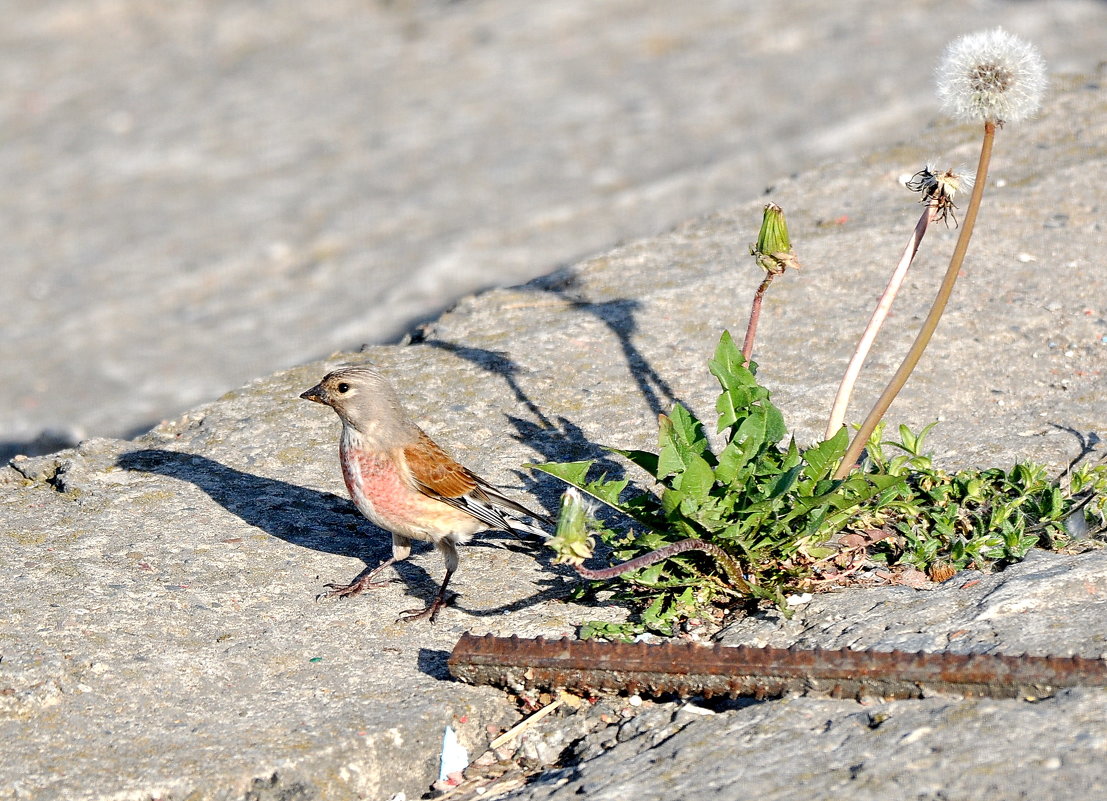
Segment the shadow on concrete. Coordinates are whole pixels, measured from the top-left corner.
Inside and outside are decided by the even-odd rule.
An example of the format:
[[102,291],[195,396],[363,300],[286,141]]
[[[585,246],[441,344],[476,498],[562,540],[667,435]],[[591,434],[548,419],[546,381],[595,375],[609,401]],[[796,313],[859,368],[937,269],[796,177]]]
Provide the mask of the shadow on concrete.
[[[1069,434],[1075,439],[1079,447],[1079,452],[1069,463],[1061,474],[1062,478],[1082,463],[1086,461],[1095,453],[1097,448],[1103,441],[1096,431],[1092,431],[1086,434],[1071,427],[1056,423],[1049,423],[1052,428]],[[1107,453],[1099,458],[1101,459],[1107,458]]]
[[[417,343],[447,351],[491,373],[502,377],[513,396],[529,413],[532,419],[506,414],[507,419],[515,429],[514,439],[538,452],[542,457],[541,461],[574,461],[590,459],[595,461],[598,469],[613,477],[622,477],[625,465],[611,459],[610,454],[603,446],[590,440],[579,426],[563,416],[550,417],[524,390],[519,380],[522,369],[506,353],[461,345],[441,340],[427,339]],[[556,517],[559,496],[565,485],[545,474],[530,474],[523,471],[515,471],[523,485],[523,490],[539,497],[550,515]]]
[[[144,449],[123,454],[116,463],[123,469],[157,474],[192,483],[207,494],[218,504],[248,524],[292,544],[330,554],[360,559],[370,569],[391,556],[391,535],[367,521],[350,501],[331,493],[319,491],[237,470],[214,460],[194,454],[155,449]],[[410,591],[418,586],[420,596],[433,597],[438,581],[419,566],[405,562],[397,566],[397,571]],[[334,583],[346,583],[343,579],[336,578]]]
[[[578,425],[563,416],[551,417],[524,389],[519,378],[524,370],[505,353],[429,338],[420,338],[411,342],[450,352],[490,373],[501,376],[510,392],[531,417],[505,415],[516,432],[512,437],[542,455],[536,462],[564,462],[593,460],[592,475],[604,474],[611,479],[618,480],[626,477],[627,463],[615,459],[604,446],[589,439]],[[621,300],[597,304],[565,297],[574,307],[594,314],[612,329],[618,338],[629,369],[650,409],[656,414],[662,409],[662,398],[670,405],[680,402],[667,383],[652,367],[633,344],[632,337],[637,328],[634,314],[639,305],[637,301]],[[515,470],[523,491],[539,499],[547,514],[556,519],[565,483],[540,471]],[[618,529],[626,526],[629,522],[613,510],[601,506],[597,513],[607,526]],[[564,593],[564,589],[552,588],[522,606],[558,597]],[[535,555],[550,571],[565,570],[550,564],[550,551],[541,548]],[[542,288],[564,296],[565,281],[550,287],[538,280]],[[602,558],[606,556],[606,548],[601,546],[596,555]],[[512,611],[517,605],[503,607],[503,612]]]
[[605,324],[615,335],[620,345],[630,374],[651,411],[654,417],[663,412],[667,413],[675,402],[679,402],[668,383],[654,368],[634,344],[634,336],[638,327],[635,313],[641,305],[639,300],[623,299],[594,303],[572,298],[567,295],[563,284],[550,288],[554,293],[562,296],[575,309],[589,313]]
[[[507,419],[515,429],[514,439],[536,451],[542,458],[534,461],[573,461],[589,459],[596,461],[597,469],[605,471],[610,477],[622,477],[625,467],[610,458],[610,454],[600,445],[589,440],[580,427],[560,415],[552,420],[523,388],[518,378],[523,369],[503,352],[460,345],[440,340],[422,340],[419,344],[447,351],[491,373],[502,377],[513,396],[529,413],[533,420],[507,414]],[[547,514],[556,518],[561,493],[565,487],[563,483],[543,473],[515,470],[522,485],[521,490],[538,498]]]
[[518,380],[518,376],[523,370],[505,352],[461,345],[437,339],[414,339],[412,344],[419,344],[445,351],[473,364],[488,372],[502,377],[515,399],[529,411],[542,426],[552,429],[554,425],[540,408],[523,389]]
[[[391,535],[367,521],[350,501],[337,495],[251,474],[199,455],[158,449],[146,449],[126,453],[117,460],[117,465],[124,469],[161,475],[192,483],[207,494],[218,504],[248,524],[292,544],[330,554],[360,559],[365,565],[358,575],[377,566],[391,555]],[[428,602],[434,597],[443,576],[432,566],[430,572],[406,559],[393,567],[409,594]],[[549,568],[551,555],[537,543],[519,539],[505,532],[491,532],[463,547],[505,547],[530,553]],[[548,584],[555,585],[528,598],[490,610],[468,609],[454,602],[452,606],[475,616],[493,615],[524,608],[550,598],[566,596],[569,591],[563,579],[552,572]],[[414,551],[432,551],[430,544],[415,542]],[[334,577],[333,583],[344,584],[354,579]]]
[[437,680],[452,680],[448,665],[449,652],[443,650],[424,648],[420,648],[417,657],[417,667],[420,672]]

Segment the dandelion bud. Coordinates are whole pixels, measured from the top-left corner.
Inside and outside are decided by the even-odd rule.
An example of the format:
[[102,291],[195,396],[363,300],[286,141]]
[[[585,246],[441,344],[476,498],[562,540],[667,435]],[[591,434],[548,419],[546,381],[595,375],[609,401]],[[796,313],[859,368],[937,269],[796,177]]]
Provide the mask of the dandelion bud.
[[751,253],[762,267],[772,274],[781,274],[789,267],[798,267],[799,263],[793,252],[782,208],[774,203],[769,203],[764,207],[763,219],[756,245],[751,247]]
[[591,556],[594,546],[594,541],[591,535],[594,527],[594,507],[581,494],[576,488],[570,488],[563,494],[559,514],[555,536],[546,543],[556,552],[555,563],[567,563],[575,566],[581,564]]
[[998,124],[1026,119],[1036,113],[1047,82],[1045,63],[1035,46],[999,28],[963,36],[951,43],[936,71],[938,95],[944,110],[957,120],[992,122]]

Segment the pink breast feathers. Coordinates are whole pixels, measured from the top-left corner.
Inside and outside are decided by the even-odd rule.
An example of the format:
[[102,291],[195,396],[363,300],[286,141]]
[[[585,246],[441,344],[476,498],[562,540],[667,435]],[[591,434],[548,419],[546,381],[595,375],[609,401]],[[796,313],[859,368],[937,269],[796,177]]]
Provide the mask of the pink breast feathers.
[[410,518],[413,506],[419,499],[403,481],[391,461],[381,456],[356,449],[343,448],[341,455],[343,477],[351,498],[360,511],[372,521],[387,528],[392,528]]

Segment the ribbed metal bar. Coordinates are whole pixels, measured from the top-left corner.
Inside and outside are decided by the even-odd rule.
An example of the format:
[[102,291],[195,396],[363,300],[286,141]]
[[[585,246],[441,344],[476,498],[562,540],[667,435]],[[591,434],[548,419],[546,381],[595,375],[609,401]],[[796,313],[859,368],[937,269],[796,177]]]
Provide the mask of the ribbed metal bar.
[[590,641],[505,638],[464,634],[448,660],[454,677],[472,683],[493,684],[511,689],[554,688],[704,695],[774,697],[791,693],[813,693],[841,697],[916,698],[933,694],[1011,698],[1039,698],[1070,686],[1107,686],[1107,662],[1100,659],[979,654],[961,654],[890,651],[705,646],[691,643],[630,644]]

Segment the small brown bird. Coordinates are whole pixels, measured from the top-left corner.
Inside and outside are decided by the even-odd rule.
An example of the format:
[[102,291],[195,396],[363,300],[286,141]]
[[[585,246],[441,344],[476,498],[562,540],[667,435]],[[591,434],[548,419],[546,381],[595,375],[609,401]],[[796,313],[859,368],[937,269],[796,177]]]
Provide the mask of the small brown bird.
[[460,561],[456,545],[467,541],[478,531],[497,530],[548,537],[548,533],[515,517],[520,514],[552,527],[553,521],[504,496],[497,489],[455,461],[408,418],[394,389],[375,368],[364,366],[335,370],[299,397],[332,407],[342,422],[339,453],[344,481],[354,504],[367,519],[392,534],[392,557],[343,586],[328,583],[326,596],[352,596],[367,588],[383,586],[389,582],[373,579],[382,570],[409,556],[412,539],[432,542],[443,555],[447,571],[435,598],[425,609],[404,611],[401,620],[428,618],[432,622],[446,602],[446,588]]

